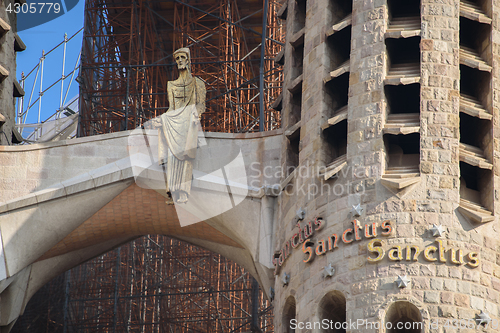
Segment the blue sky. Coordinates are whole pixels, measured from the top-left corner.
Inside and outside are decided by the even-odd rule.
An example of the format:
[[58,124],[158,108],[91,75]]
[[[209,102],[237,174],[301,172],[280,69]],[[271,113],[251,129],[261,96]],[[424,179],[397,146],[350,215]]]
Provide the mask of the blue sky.
[[[20,81],[22,72],[28,74],[38,63],[44,49],[46,53],[64,40],[64,33],[68,33],[68,38],[70,37],[83,27],[84,0],[80,0],[76,6],[65,14],[53,20],[33,28],[21,31],[18,34],[26,45],[26,50],[22,52],[17,52],[17,65],[16,76]],[[46,57],[44,65],[43,86],[44,90],[60,78],[62,73],[62,67],[63,47],[61,46]],[[44,120],[54,113],[59,107],[60,97],[61,83],[59,83],[42,96],[41,119]],[[82,40],[82,33],[80,33],[67,43],[65,73],[66,75],[73,70],[81,48]],[[25,110],[31,92],[36,71],[30,75],[25,85]],[[38,114],[38,105],[36,105],[29,111],[27,123],[32,123],[37,122]],[[67,99],[67,102],[78,94],[78,84],[73,80]],[[40,77],[38,77],[32,99],[32,103],[38,96],[39,91]],[[65,93],[69,82],[69,78],[65,80],[64,91]],[[77,71],[74,78],[78,75]]]

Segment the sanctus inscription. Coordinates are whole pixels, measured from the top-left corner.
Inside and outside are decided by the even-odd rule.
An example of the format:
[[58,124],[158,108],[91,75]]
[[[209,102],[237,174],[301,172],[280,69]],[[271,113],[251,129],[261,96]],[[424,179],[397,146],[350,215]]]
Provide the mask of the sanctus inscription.
[[451,248],[447,249],[444,247],[443,240],[435,240],[435,245],[422,246],[420,245],[408,245],[404,246],[398,245],[394,245],[386,252],[382,239],[373,239],[367,244],[367,248],[370,254],[367,258],[368,262],[373,263],[379,262],[387,256],[390,261],[418,261],[419,256],[423,254],[423,258],[429,262],[452,263],[452,264],[461,265],[465,264],[471,268],[475,268],[479,266],[479,254],[476,252],[471,252],[466,255],[465,256],[462,249]]
[[315,248],[313,247],[314,243],[311,241],[303,243],[302,250],[306,256],[302,261],[306,263],[312,261],[315,255],[319,256],[323,255],[328,251],[333,251],[338,248],[339,238],[345,244],[349,244],[355,241],[360,241],[365,238],[367,239],[376,237],[379,235],[387,237],[393,233],[393,222],[389,220],[383,221],[380,226],[376,223],[365,224],[364,229],[365,233],[361,232],[363,229],[359,220],[353,220],[352,223],[353,224],[352,228],[348,228],[341,234],[333,234],[324,239],[319,240]]
[[443,239],[436,239],[432,245],[393,245],[388,250],[384,240],[378,237],[388,237],[394,234],[395,228],[394,221],[386,220],[380,223],[365,223],[363,227],[361,222],[356,219],[352,221],[352,227],[346,229],[340,234],[334,233],[324,238],[315,241],[310,238],[323,227],[326,221],[319,217],[304,224],[297,223],[298,231],[287,241],[273,259],[275,268],[274,275],[279,274],[279,269],[291,254],[293,249],[298,248],[302,243],[302,251],[305,256],[302,262],[309,263],[317,256],[321,256],[330,251],[335,251],[341,243],[348,245],[366,239],[370,239],[367,245],[368,254],[367,263],[378,263],[387,257],[389,261],[403,261],[416,262],[421,258],[430,263],[434,262],[464,265],[474,268],[479,267],[479,253],[475,252],[464,253],[463,249],[445,248]]

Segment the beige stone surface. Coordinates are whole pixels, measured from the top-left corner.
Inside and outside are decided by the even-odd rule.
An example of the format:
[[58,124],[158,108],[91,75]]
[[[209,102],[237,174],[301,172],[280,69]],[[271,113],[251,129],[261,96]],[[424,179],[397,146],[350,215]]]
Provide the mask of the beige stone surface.
[[[265,168],[276,169],[280,161],[274,157],[280,148],[281,132],[264,134],[235,135],[206,133],[195,162],[195,178],[190,202],[182,206],[167,205],[165,195],[165,180],[162,169],[157,164],[156,131],[135,130],[127,132],[59,142],[15,147],[0,146],[0,171],[5,176],[0,192],[4,202],[0,203],[0,233],[2,246],[0,272],[1,308],[0,323],[6,331],[36,290],[57,274],[129,240],[145,234],[163,234],[182,239],[223,254],[245,266],[268,291],[273,281],[271,264],[275,197],[278,193],[273,188],[279,181],[279,176],[263,174]],[[225,199],[227,207],[220,205]]]
[[102,188],[97,191],[87,191],[56,200],[52,200],[39,205],[34,205],[11,211],[7,211],[0,216],[0,229],[2,236],[4,252],[8,276],[12,276],[33,262],[64,238],[67,234],[76,229],[109,201],[130,185],[132,181],[125,181]]
[[[106,246],[133,237],[144,230],[173,234],[236,259],[255,275],[268,292],[267,287],[274,287],[275,331],[285,331],[284,313],[290,300],[294,298],[297,321],[320,321],[331,308],[323,308],[332,296],[347,320],[365,319],[375,323],[394,317],[396,307],[409,317],[428,323],[423,332],[458,332],[457,329],[429,328],[429,322],[443,325],[448,320],[473,320],[482,311],[500,321],[500,5],[498,1],[485,1],[473,7],[468,2],[421,0],[419,19],[394,18],[386,0],[352,1],[352,12],[346,12],[348,1],[307,0],[305,13],[295,0],[287,0],[287,42],[283,50],[285,83],[281,103],[283,104],[283,130],[266,134],[206,134],[206,147],[199,150],[199,171],[211,177],[195,180],[196,192],[205,202],[185,216],[200,214],[207,207],[226,200],[228,192],[219,163],[229,164],[240,150],[244,156],[245,176],[238,177],[239,164],[227,169],[236,175],[234,187],[249,194],[233,209],[182,229],[171,208],[162,205],[161,171],[152,167],[156,150],[154,135],[142,130],[25,147],[0,147],[0,217],[15,212],[21,217],[0,223],[7,277],[14,272],[21,272],[0,282],[0,288],[15,305],[2,324],[16,317],[20,305],[49,274],[40,268],[41,263],[53,263],[59,271],[68,267],[72,254],[83,261],[95,248],[105,252]],[[75,222],[69,219],[72,227],[53,235],[42,230],[49,240],[47,245],[39,240],[29,249],[18,252],[12,241],[26,224],[29,238],[36,228],[36,220],[30,219],[56,201],[70,203],[75,198],[129,180],[135,182],[102,204],[104,207]],[[273,279],[270,267],[272,259],[298,231],[297,211],[302,208],[306,213],[301,225],[322,216],[325,225],[312,236],[313,248],[335,233],[339,237],[352,226],[355,217],[363,229],[357,230],[363,235],[367,225],[375,223],[386,254],[380,262],[370,263],[369,239],[362,236],[346,245],[340,239],[338,249],[314,256],[309,263],[300,246],[292,249]],[[460,17],[491,26],[491,33],[472,54],[461,45]],[[405,74],[394,66],[398,59],[390,57],[387,40],[404,42],[411,38],[417,42],[411,69]],[[477,141],[476,150],[463,145],[463,113],[486,122],[487,129]],[[460,161],[481,170],[477,189],[463,188]],[[399,260],[396,247],[416,246],[433,250],[435,262],[420,256],[408,261],[404,251]],[[345,138],[329,139],[327,131],[343,121],[328,123],[347,107]],[[479,253],[478,267],[452,262],[452,249]],[[419,137],[411,141],[419,150],[405,155],[391,139],[396,135]],[[474,97],[462,90],[471,78],[463,76],[470,69],[481,78],[471,86],[479,87]],[[340,157],[347,163],[331,178],[325,179],[323,170]],[[380,236],[381,222],[392,220],[394,230],[387,236]],[[26,289],[23,269],[32,269],[34,288]],[[406,275],[411,280],[407,288],[398,288],[396,278]],[[337,156],[339,141],[346,140],[345,155]],[[330,264],[336,269],[332,277],[325,277],[324,267]],[[434,237],[430,228],[441,225],[444,234]],[[348,332],[383,332],[381,329],[349,330]],[[291,275],[288,285],[280,282],[284,273]],[[348,60],[336,51],[347,50]],[[441,262],[439,246],[446,250]],[[495,332],[493,327],[479,329],[488,332]],[[397,111],[414,115],[400,117]],[[145,144],[144,133],[152,138]],[[392,247],[393,261],[387,258]],[[400,167],[393,167],[395,157]],[[353,207],[360,207],[359,217]],[[341,81],[348,76],[348,85]],[[353,231],[344,235],[355,237]]]
[[[353,1],[352,14],[344,12],[347,1],[307,0],[304,42],[304,56],[298,169],[309,170],[327,165],[331,147],[323,133],[327,121],[335,115],[337,99],[347,97],[327,90],[324,79],[330,84],[337,79],[331,76],[344,62],[349,61],[349,77],[347,119],[348,123],[346,165],[335,179],[325,180],[312,173],[300,177],[297,169],[281,186],[294,191],[280,193],[277,202],[277,225],[275,233],[274,251],[279,252],[290,238],[297,232],[295,214],[299,208],[306,209],[306,215],[302,225],[318,216],[323,217],[326,225],[312,236],[314,247],[334,233],[341,235],[346,228],[352,227],[352,206],[360,204],[364,212],[357,218],[362,224],[390,220],[394,221],[396,231],[386,241],[386,250],[393,246],[405,247],[409,244],[431,244],[435,239],[429,231],[433,224],[442,225],[445,231],[442,237],[445,246],[480,253],[480,265],[476,268],[458,264],[428,262],[420,257],[418,261],[391,261],[386,258],[375,264],[367,263],[367,238],[347,244],[305,263],[301,246],[291,252],[276,278],[275,330],[286,330],[282,315],[291,296],[296,302],[296,319],[302,322],[323,320],[322,300],[327,293],[340,292],[346,300],[345,312],[347,320],[365,319],[372,322],[381,322],[391,314],[391,304],[414,304],[424,321],[444,323],[446,319],[474,319],[483,309],[495,320],[500,321],[498,272],[499,240],[498,214],[499,158],[498,130],[500,49],[498,3],[494,1],[476,2],[481,9],[471,9],[469,2],[422,0],[420,8],[420,17],[394,18],[386,0]],[[494,169],[492,176],[478,189],[482,206],[474,206],[474,214],[487,217],[481,220],[460,212],[460,160],[484,170]],[[411,167],[411,174],[389,172],[387,135],[418,135],[419,164]],[[292,96],[286,92],[295,79],[293,47],[288,42],[293,40],[297,2],[288,0],[287,43],[285,47],[285,77],[283,103],[285,130],[294,125],[286,122],[292,110]],[[417,70],[408,64],[408,73],[393,69],[387,48],[389,37],[395,42],[410,38],[420,38],[415,58],[420,62]],[[460,44],[460,15],[488,25],[491,19],[492,37],[481,44],[482,52],[471,53]],[[481,153],[471,149],[464,153],[460,151],[461,137],[469,133],[460,133],[460,112],[491,122],[481,143]],[[474,102],[461,91],[461,65],[486,73],[491,72],[491,83],[484,84]],[[387,96],[387,87],[408,87],[412,84],[420,84],[414,104],[410,105],[410,98],[402,93],[402,104],[406,99],[410,114],[391,114],[391,96]],[[399,274],[407,274],[411,281],[410,288],[398,289],[394,282]],[[330,278],[324,278],[324,268],[329,262],[336,268],[336,274]],[[339,59],[334,51],[349,47],[349,59]],[[442,326],[438,329],[425,328],[422,332],[459,332]],[[340,37],[343,29],[351,29],[350,45]],[[289,154],[285,138],[281,156],[283,166]],[[291,274],[291,282],[286,287],[280,282],[283,273]],[[348,329],[347,332],[384,332],[376,329]],[[316,187],[325,188],[324,192],[314,193]],[[493,327],[481,329],[493,333]],[[407,118],[409,123],[399,123]]]

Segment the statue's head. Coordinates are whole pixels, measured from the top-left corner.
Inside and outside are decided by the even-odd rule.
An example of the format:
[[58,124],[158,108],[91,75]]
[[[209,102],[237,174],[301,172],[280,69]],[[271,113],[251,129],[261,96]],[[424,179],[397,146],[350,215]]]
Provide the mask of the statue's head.
[[190,71],[191,67],[190,55],[190,51],[189,48],[181,48],[176,50],[173,54],[174,59],[176,62],[179,70],[187,69]]

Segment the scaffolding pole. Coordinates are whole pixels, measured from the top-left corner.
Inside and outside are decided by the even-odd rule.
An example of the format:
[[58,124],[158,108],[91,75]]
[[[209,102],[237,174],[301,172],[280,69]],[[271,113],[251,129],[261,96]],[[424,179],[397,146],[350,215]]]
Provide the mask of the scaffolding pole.
[[196,2],[137,0],[128,3],[111,0],[87,0],[80,81],[80,121],[79,136],[85,136],[132,129],[165,112],[168,108],[166,83],[176,77],[177,70],[172,58],[173,51],[181,47],[190,47],[193,74],[203,80],[207,89],[206,111],[201,119],[205,131],[230,132],[246,132],[272,130],[280,127],[281,113],[271,108],[271,104],[282,91],[282,67],[273,60],[283,46],[284,36],[284,24],[274,16],[281,5],[275,0],[264,0],[260,3],[237,0],[203,1]]
[[[80,90],[80,106],[79,137],[114,132],[135,128],[168,110],[167,82],[176,78],[177,70],[172,58],[173,51],[181,47],[190,47],[193,75],[203,80],[207,89],[207,109],[202,118],[203,130],[218,132],[248,132],[273,130],[281,127],[281,113],[270,107],[282,91],[282,67],[273,61],[283,47],[285,26],[275,15],[281,5],[277,0],[248,1],[236,0],[208,1],[169,1],[137,0],[131,1],[105,0],[86,0],[85,21],[79,78]],[[34,297],[38,302],[29,304],[26,313],[37,312],[31,308],[47,306],[52,309],[46,316],[37,316],[36,327],[43,327],[38,332],[115,332],[174,333],[202,332],[233,333],[274,331],[272,307],[249,274],[243,268],[219,255],[164,236],[146,236],[77,267],[58,279],[64,281],[65,288],[49,285]],[[25,321],[21,316],[12,332],[27,332]],[[59,297],[48,305],[44,300],[53,300],[44,293],[61,289]]]

